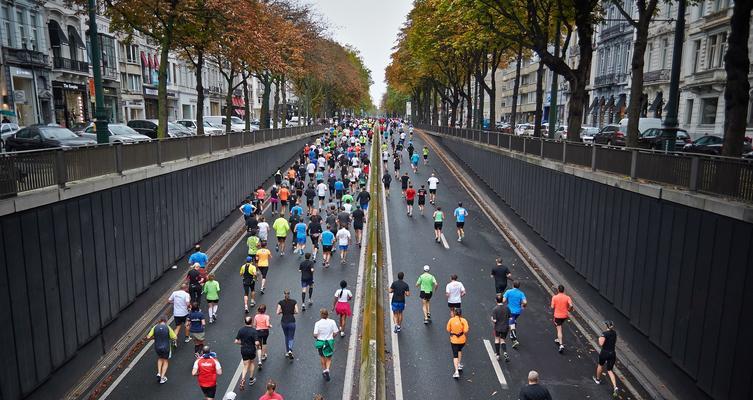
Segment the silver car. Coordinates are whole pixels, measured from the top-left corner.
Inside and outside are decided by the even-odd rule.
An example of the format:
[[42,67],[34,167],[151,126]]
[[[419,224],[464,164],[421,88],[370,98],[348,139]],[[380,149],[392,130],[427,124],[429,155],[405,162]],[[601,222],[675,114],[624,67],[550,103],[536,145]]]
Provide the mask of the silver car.
[[[219,135],[224,134],[224,128],[216,126],[205,120],[203,125],[204,127],[204,133],[207,135]],[[177,120],[176,123],[185,127],[195,133],[197,132],[197,120],[184,119],[182,120]]]
[[581,139],[584,143],[593,143],[594,134],[595,135],[599,132],[599,128],[595,127],[587,126],[581,126],[580,132],[579,135]]
[[[141,134],[124,124],[108,124],[109,136],[109,143],[123,143],[121,144],[144,142],[152,140],[149,137]],[[88,126],[78,133],[80,137],[90,138],[96,140],[97,136],[94,123],[90,123]]]
[[14,123],[9,123],[0,123],[0,148],[4,149],[5,140],[12,136],[20,129],[18,125]]

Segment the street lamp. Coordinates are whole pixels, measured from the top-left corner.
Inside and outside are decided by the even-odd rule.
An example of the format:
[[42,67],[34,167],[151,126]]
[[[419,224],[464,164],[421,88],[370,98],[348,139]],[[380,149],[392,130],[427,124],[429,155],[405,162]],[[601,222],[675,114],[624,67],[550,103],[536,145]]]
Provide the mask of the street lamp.
[[104,102],[102,80],[100,66],[100,54],[101,49],[98,36],[96,21],[96,0],[88,0],[89,29],[91,50],[90,48],[95,90],[95,126],[98,144],[109,143],[108,114],[104,106]]

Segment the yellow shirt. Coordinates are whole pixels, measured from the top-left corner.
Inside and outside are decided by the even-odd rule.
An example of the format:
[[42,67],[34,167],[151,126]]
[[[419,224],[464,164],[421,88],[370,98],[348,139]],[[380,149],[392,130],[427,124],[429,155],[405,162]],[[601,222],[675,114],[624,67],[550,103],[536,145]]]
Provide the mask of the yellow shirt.
[[258,267],[268,267],[269,265],[269,261],[271,257],[271,253],[268,249],[264,248],[262,248],[258,250],[256,255],[257,259],[257,263]]

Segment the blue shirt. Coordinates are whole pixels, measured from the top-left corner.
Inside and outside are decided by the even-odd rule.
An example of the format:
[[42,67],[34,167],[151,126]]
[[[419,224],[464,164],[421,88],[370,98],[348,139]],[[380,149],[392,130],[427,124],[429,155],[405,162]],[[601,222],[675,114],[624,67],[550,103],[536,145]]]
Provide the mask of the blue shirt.
[[411,161],[413,164],[417,164],[419,162],[420,158],[421,157],[417,154],[419,153],[414,153],[411,157]]
[[454,215],[458,223],[459,222],[464,222],[467,211],[464,207],[459,207],[454,210]]
[[307,227],[303,222],[296,224],[294,229],[299,239],[300,238],[305,238],[306,234],[306,229]]
[[189,331],[196,333],[204,332],[204,326],[202,325],[202,321],[205,317],[201,311],[193,311],[188,314],[188,319],[190,323]]
[[321,237],[322,245],[326,245],[329,246],[333,245],[335,237],[334,233],[328,230],[326,230],[322,233]]
[[296,214],[300,216],[301,214],[302,216],[302,207],[301,207],[297,205],[291,208],[291,214]]
[[241,208],[244,215],[249,216],[253,213],[253,211],[254,207],[250,204],[246,203],[248,204],[244,204]]
[[317,171],[315,176],[317,181],[323,181],[324,179],[324,173],[321,171]]
[[505,292],[503,296],[506,300],[511,314],[521,314],[522,310],[522,302],[526,299],[525,295],[521,290],[517,288],[513,288]]
[[192,265],[198,262],[201,268],[205,268],[208,262],[208,258],[206,254],[202,252],[198,251],[194,253],[189,257],[189,264]]
[[344,190],[344,185],[342,181],[341,180],[337,180],[335,183],[335,190],[339,190],[340,191]]

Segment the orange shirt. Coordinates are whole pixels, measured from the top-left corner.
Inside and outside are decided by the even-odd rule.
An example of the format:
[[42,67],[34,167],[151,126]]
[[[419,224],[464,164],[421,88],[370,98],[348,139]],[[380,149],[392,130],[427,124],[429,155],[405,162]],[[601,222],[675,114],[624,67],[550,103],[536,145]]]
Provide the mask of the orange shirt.
[[289,196],[290,192],[287,188],[283,187],[279,190],[278,195],[281,201],[287,201]]
[[551,307],[554,311],[554,318],[568,318],[569,310],[572,306],[571,298],[563,293],[559,293],[553,296],[551,302]]
[[289,169],[288,174],[287,174],[289,179],[294,179],[296,177],[296,173],[295,169],[291,169],[293,168]]
[[262,200],[266,199],[265,198],[266,193],[264,189],[258,189],[256,192],[256,198]]
[[260,330],[266,330],[270,329],[271,325],[270,324],[270,319],[269,315],[265,314],[256,314],[254,317],[254,321],[255,329]]
[[[467,320],[461,317],[451,317],[447,324],[446,329],[450,334],[450,342],[453,344],[462,344],[466,343],[466,335],[469,330],[469,326]],[[457,336],[458,333],[461,336]]]
[[257,266],[262,267],[268,267],[271,254],[270,250],[265,248],[262,248],[257,250],[257,255],[256,253],[257,261]]

